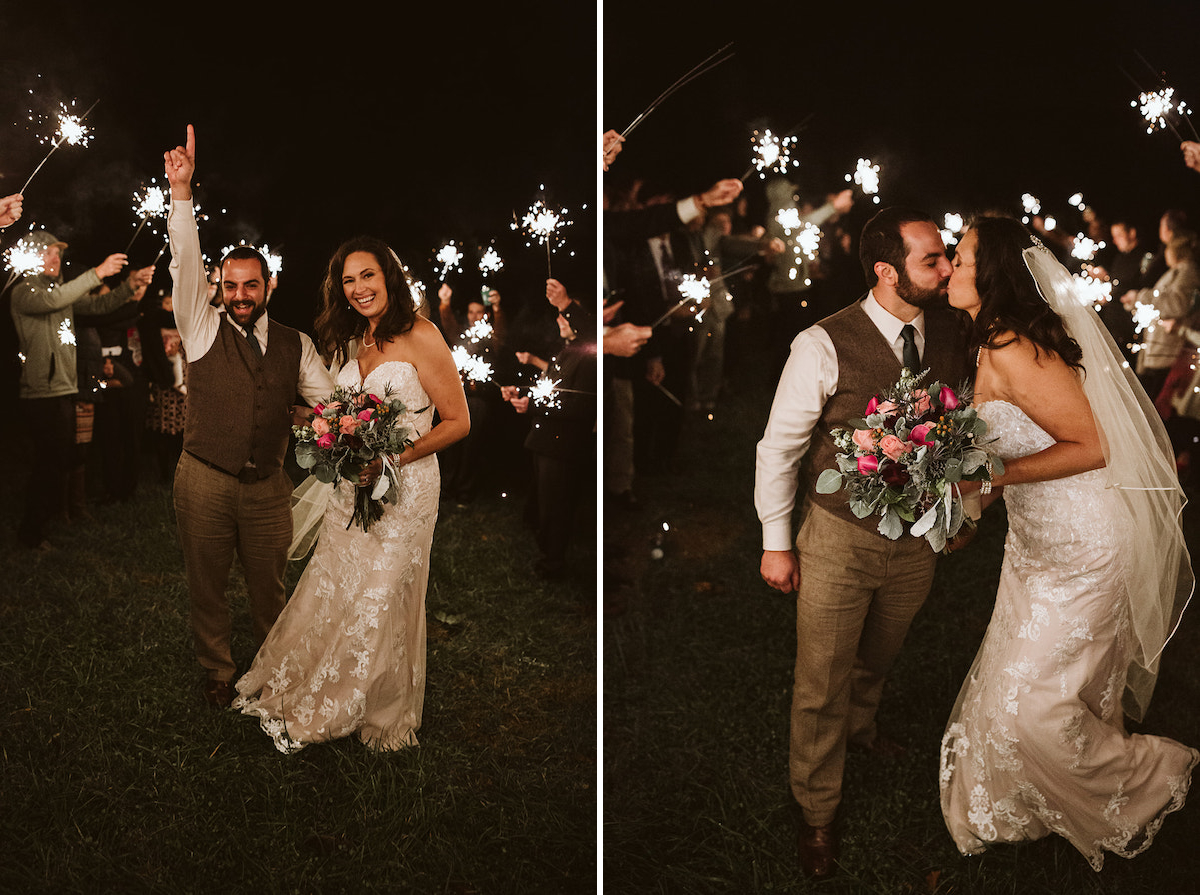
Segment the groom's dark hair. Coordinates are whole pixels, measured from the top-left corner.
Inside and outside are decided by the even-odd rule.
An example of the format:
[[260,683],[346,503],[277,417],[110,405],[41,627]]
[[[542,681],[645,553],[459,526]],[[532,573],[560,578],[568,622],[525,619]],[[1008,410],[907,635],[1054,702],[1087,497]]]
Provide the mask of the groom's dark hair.
[[909,223],[925,222],[937,225],[932,216],[920,210],[902,206],[892,206],[883,209],[873,216],[864,226],[859,245],[859,255],[868,287],[873,288],[879,281],[874,269],[876,263],[883,261],[900,271],[904,271],[907,249],[900,231],[902,226]]

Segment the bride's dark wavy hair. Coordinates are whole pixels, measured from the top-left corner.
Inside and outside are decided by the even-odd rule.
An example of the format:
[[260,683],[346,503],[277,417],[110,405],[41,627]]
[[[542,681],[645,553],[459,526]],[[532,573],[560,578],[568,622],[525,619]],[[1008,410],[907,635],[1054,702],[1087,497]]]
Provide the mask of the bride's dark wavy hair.
[[409,331],[414,324],[417,315],[409,282],[395,255],[384,241],[370,236],[359,236],[344,242],[330,259],[322,286],[322,305],[314,324],[316,346],[326,361],[335,357],[340,365],[349,358],[349,341],[362,336],[366,329],[366,319],[351,306],[345,295],[342,284],[344,265],[348,256],[356,252],[367,252],[377,260],[387,292],[387,307],[375,329],[375,341],[388,341]]
[[[1000,348],[1020,337],[1032,343],[1037,351],[1046,351],[1057,355],[1072,368],[1083,371],[1081,348],[1068,334],[1061,319],[1041,295],[1021,253],[1035,244],[1033,236],[1026,227],[1014,218],[996,215],[976,217],[969,226],[978,236],[975,253],[975,287],[982,304],[968,332],[969,345]],[[1004,337],[1009,332],[1015,337]]]

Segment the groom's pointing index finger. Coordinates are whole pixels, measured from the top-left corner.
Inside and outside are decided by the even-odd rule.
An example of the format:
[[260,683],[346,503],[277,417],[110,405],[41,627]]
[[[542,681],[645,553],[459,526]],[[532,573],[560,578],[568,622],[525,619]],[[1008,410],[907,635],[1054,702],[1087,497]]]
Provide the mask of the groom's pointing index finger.
[[185,150],[190,159],[194,159],[195,155],[195,134],[193,125],[189,123],[186,130],[186,137]]

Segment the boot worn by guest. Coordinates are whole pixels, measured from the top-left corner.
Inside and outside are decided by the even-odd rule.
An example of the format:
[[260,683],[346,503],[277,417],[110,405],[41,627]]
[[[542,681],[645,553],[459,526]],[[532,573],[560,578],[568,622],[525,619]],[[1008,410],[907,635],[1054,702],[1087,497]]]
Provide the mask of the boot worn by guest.
[[801,866],[805,874],[810,878],[819,879],[831,876],[836,872],[836,860],[839,855],[839,840],[832,823],[824,826],[814,826],[802,821],[798,842],[798,849]]

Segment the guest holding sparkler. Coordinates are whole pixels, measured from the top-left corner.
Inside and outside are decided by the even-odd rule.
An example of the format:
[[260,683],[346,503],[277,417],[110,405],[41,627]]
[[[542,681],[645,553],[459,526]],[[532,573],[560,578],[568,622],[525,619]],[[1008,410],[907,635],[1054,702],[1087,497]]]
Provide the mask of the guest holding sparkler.
[[394,252],[381,240],[361,236],[340,246],[329,262],[322,289],[322,306],[315,325],[319,345],[332,362],[340,388],[404,402],[394,424],[410,429],[412,445],[387,459],[388,477],[396,495],[367,530],[355,524],[356,487],[347,481],[324,487],[328,496],[315,551],[281,616],[238,686],[234,707],[258,719],[279,750],[290,753],[309,744],[356,734],[371,749],[389,751],[415,745],[422,718],[426,667],[425,608],[430,553],[439,504],[438,453],[465,436],[471,426],[465,395],[453,357],[438,327],[415,312],[412,285]]
[[508,385],[501,390],[517,412],[532,415],[525,446],[534,461],[527,515],[536,528],[539,554],[534,571],[547,580],[561,580],[568,572],[568,552],[578,515],[588,496],[595,493],[597,352],[594,325],[576,330],[569,321],[593,320],[582,304],[574,301],[558,281],[548,284],[547,299],[558,313],[556,318],[562,341],[550,359],[539,363],[531,356],[528,361],[545,369],[537,387],[522,394],[520,389]]
[[39,230],[24,239],[41,250],[40,271],[24,276],[11,290],[11,312],[23,361],[20,375],[19,396],[31,451],[26,486],[26,506],[18,531],[18,541],[26,547],[43,551],[51,548],[46,538],[51,520],[66,512],[67,478],[75,443],[77,380],[75,313],[104,313],[136,298],[137,290],[146,286],[153,276],[153,266],[133,271],[123,283],[105,294],[90,294],[127,265],[125,254],[111,254],[97,266],[66,282],[62,275],[62,253],[68,244],[45,230]]
[[1168,269],[1151,288],[1128,291],[1122,299],[1127,309],[1134,312],[1138,305],[1153,309],[1154,320],[1146,327],[1142,345],[1137,355],[1137,375],[1151,401],[1156,400],[1165,383],[1169,373],[1185,343],[1178,334],[1162,321],[1174,321],[1189,315],[1194,308],[1195,293],[1200,287],[1200,267],[1197,263],[1197,237],[1187,231],[1174,235],[1168,244],[1165,253]]
[[0,229],[6,228],[17,221],[21,217],[23,197],[20,193],[0,198]]
[[508,329],[500,292],[493,288],[477,297],[472,295],[466,305],[465,322],[460,322],[453,309],[453,289],[444,281],[438,288],[439,314],[443,333],[455,356],[463,361],[459,366],[471,424],[469,434],[442,452],[442,494],[461,507],[474,501],[500,454],[495,448],[498,415],[505,406],[498,382],[509,378],[512,368],[506,343]]
[[244,246],[233,249],[220,261],[220,308],[211,305],[193,204],[192,178],[195,170],[195,133],[188,124],[186,144],[164,153],[164,165],[171,192],[171,208],[168,216],[174,313],[188,362],[187,426],[174,484],[174,506],[188,580],[192,628],[197,659],[205,674],[201,696],[208,707],[225,708],[232,699],[236,666],[230,650],[231,612],[226,588],[235,554],[240,558],[246,579],[255,639],[261,644],[284,606],[284,576],[292,535],[291,482],[283,468],[298,393],[311,405],[329,395],[333,382],[308,336],[269,318],[266,312],[267,262],[256,250]]

